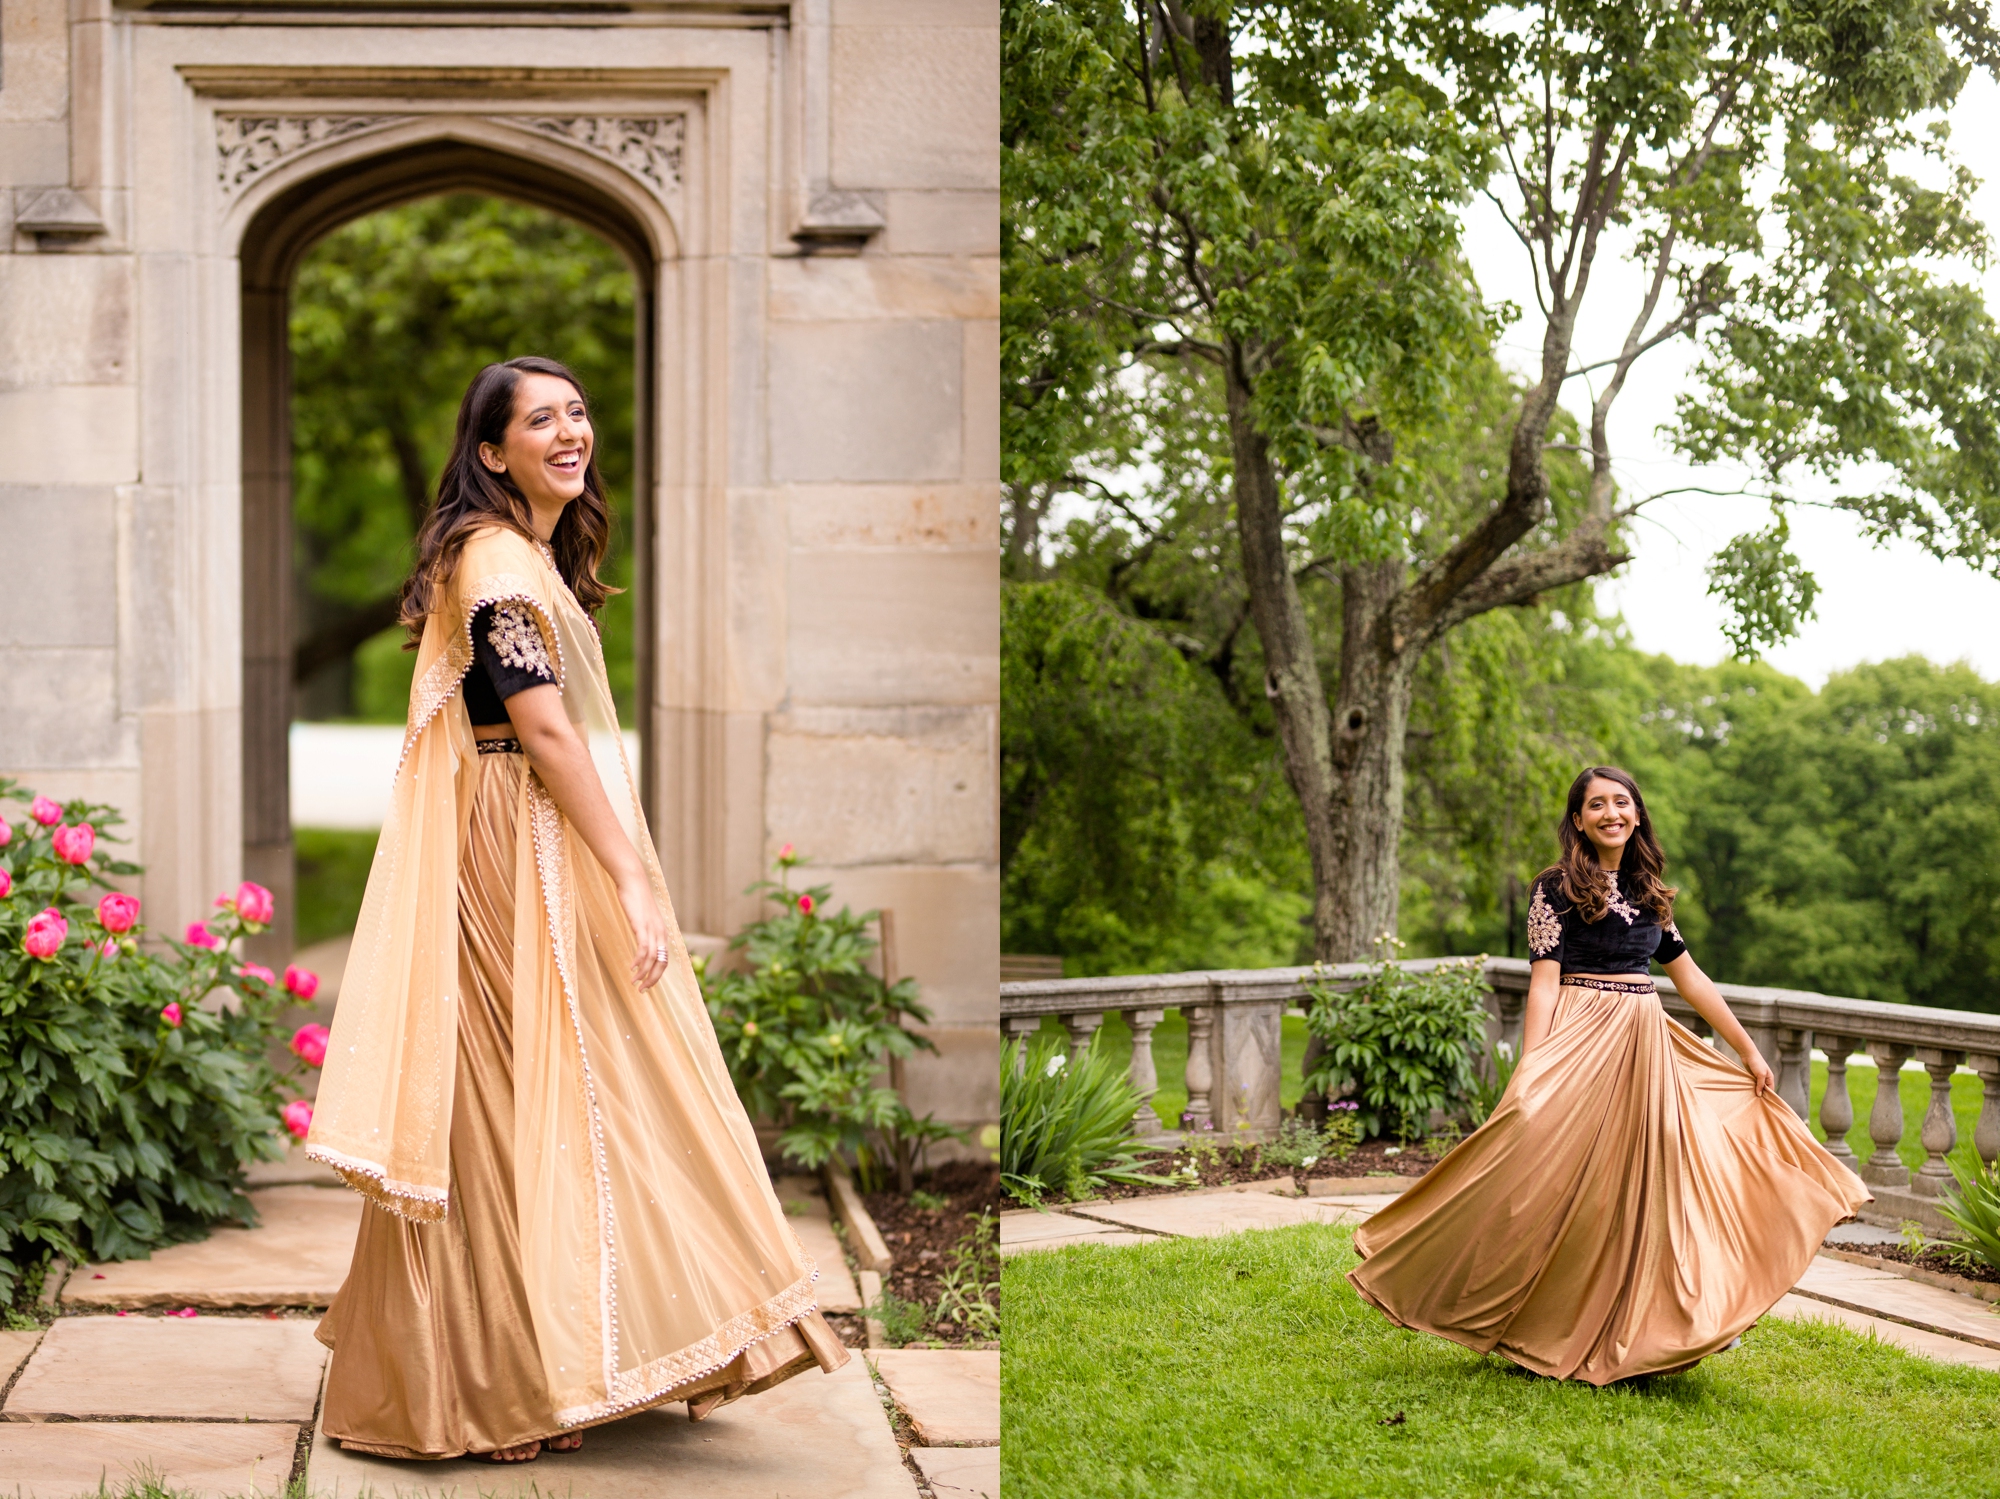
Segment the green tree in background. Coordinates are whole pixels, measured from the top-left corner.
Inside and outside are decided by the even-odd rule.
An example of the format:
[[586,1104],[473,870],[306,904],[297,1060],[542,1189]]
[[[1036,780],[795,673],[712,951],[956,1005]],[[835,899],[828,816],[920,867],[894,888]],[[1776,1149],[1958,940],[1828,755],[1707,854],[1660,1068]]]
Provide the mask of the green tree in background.
[[[533,207],[462,193],[431,198],[357,219],[318,243],[301,264],[292,295],[294,513],[298,608],[294,679],[301,717],[403,721],[412,661],[394,624],[396,593],[413,559],[411,544],[449,449],[458,404],[472,376],[488,362],[531,353],[555,357],[575,370],[590,394],[599,463],[611,498],[616,529],[607,571],[613,584],[628,588],[632,572],[630,508],[633,461],[634,284],[631,268],[614,248],[573,222]],[[632,712],[634,624],[631,595],[615,595],[599,619],[612,685],[627,723]]]

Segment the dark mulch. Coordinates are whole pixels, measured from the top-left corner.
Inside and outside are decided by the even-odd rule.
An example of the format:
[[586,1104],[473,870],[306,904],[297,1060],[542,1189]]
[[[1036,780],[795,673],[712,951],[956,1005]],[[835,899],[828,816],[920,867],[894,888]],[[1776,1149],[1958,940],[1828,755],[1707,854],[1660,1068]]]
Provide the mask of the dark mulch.
[[[885,1288],[900,1300],[934,1310],[943,1291],[941,1273],[953,1264],[953,1250],[970,1231],[984,1209],[996,1215],[1005,1207],[1000,1188],[998,1165],[961,1161],[944,1164],[916,1178],[917,1189],[947,1198],[945,1207],[925,1209],[914,1206],[911,1199],[894,1192],[865,1193],[864,1202],[894,1260],[894,1268],[885,1279]],[[985,1346],[958,1327],[942,1322],[926,1327],[922,1337],[935,1346]],[[988,1280],[997,1280],[997,1264],[990,1262],[985,1273]]]
[[[1266,1181],[1284,1175],[1300,1181],[1311,1179],[1360,1179],[1391,1176],[1416,1177],[1423,1175],[1438,1158],[1419,1145],[1398,1148],[1392,1141],[1366,1141],[1347,1157],[1339,1161],[1323,1158],[1308,1169],[1265,1163],[1258,1147],[1222,1147],[1217,1151],[1192,1154],[1184,1150],[1153,1157],[1145,1168],[1148,1174],[1167,1176],[1194,1164],[1201,1178],[1198,1182],[1164,1186],[1118,1183],[1100,1183],[1093,1200],[1114,1200],[1170,1194],[1198,1187],[1207,1188]],[[1043,1206],[1057,1206],[1069,1199],[1054,1194],[1043,1199]]]
[[1964,1261],[1953,1259],[1943,1252],[1929,1249],[1915,1256],[1902,1245],[1834,1245],[1845,1252],[1863,1254],[1899,1264],[1910,1265],[1984,1284],[2000,1285],[2000,1271],[1974,1258],[1969,1265]]
[[867,1347],[865,1319],[860,1314],[832,1313],[823,1313],[823,1319],[832,1328],[843,1345],[848,1348],[863,1349]]

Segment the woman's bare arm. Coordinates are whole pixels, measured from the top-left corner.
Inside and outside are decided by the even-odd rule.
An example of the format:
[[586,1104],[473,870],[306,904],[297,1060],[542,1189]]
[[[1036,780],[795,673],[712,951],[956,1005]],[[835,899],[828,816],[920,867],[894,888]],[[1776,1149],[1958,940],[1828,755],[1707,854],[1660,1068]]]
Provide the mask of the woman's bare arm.
[[666,972],[667,929],[642,860],[614,814],[585,743],[567,717],[559,688],[552,684],[529,688],[506,699],[505,706],[515,732],[533,768],[563,813],[616,884],[620,902],[631,925],[638,951],[631,974],[641,990],[651,988]]
[[1756,1093],[1760,1096],[1775,1085],[1774,1075],[1745,1029],[1733,1014],[1717,988],[1686,952],[1663,966],[1678,991],[1738,1054],[1755,1083]]
[[1532,961],[1524,1019],[1521,1052],[1523,1058],[1545,1039],[1552,1025],[1553,1012],[1559,987],[1560,965],[1555,959]]

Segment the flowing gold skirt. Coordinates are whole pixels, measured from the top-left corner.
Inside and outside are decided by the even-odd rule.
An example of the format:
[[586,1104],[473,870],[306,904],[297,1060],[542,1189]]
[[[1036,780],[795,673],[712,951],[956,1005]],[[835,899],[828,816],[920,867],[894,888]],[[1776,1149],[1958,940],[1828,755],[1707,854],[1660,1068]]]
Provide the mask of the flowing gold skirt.
[[[482,1452],[556,1435],[561,1428],[544,1378],[523,1279],[514,1186],[513,948],[518,805],[525,762],[519,754],[480,755],[479,780],[461,863],[459,893],[461,996],[450,1145],[452,1188],[445,1220],[419,1224],[366,1203],[348,1277],[317,1333],[334,1352],[326,1394],[323,1427],[346,1447],[385,1456],[430,1460]],[[816,1310],[647,1404],[756,1393],[815,1366],[832,1370],[848,1356]]]
[[1666,1015],[1650,982],[1566,981],[1560,989],[1549,1037],[1521,1063],[1493,1116],[1396,1201],[1355,1231],[1362,1262],[1348,1277],[1363,1297],[1399,1324],[1504,1357],[1536,1373],[1594,1384],[1686,1368],[1729,1345],[1797,1282],[1831,1226],[1870,1199],[1859,1179],[1825,1150],[1775,1091],[1758,1098],[1748,1073]]

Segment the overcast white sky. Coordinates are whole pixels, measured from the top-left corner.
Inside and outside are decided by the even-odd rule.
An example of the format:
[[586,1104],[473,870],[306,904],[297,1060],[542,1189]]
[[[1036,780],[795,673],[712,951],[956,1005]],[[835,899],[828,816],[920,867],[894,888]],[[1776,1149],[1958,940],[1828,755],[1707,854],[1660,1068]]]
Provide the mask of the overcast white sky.
[[[1967,660],[1987,678],[2000,678],[2000,582],[1960,564],[1939,562],[1904,543],[1878,549],[1858,536],[1852,523],[1838,514],[1801,507],[1792,512],[1793,547],[1821,582],[1817,619],[1807,623],[1800,638],[1769,653],[1770,663],[1818,688],[1831,671],[1915,652],[1942,662]],[[1708,560],[1731,536],[1767,524],[1768,509],[1748,499],[1675,496],[1652,502],[1635,528],[1635,560],[1600,592],[1601,601],[1624,615],[1640,648],[1707,665],[1727,656],[1717,602],[1706,597]],[[1629,493],[1651,493],[1689,482],[1727,488],[1676,460],[1654,431],[1668,417],[1690,361],[1688,350],[1665,345],[1640,360],[1612,412],[1610,431],[1621,487]],[[1487,205],[1469,214],[1468,249],[1487,297],[1510,299],[1531,313],[1504,335],[1508,360],[1524,373],[1534,359],[1540,330],[1524,252],[1495,210]],[[2000,236],[2000,85],[1977,73],[1952,115],[1952,141],[1958,158],[1986,183],[1977,202],[1984,222]],[[1578,355],[1590,360],[1615,351],[1635,310],[1636,273],[1600,263],[1586,302],[1586,327],[1580,330]],[[1988,304],[2000,311],[2000,268],[1987,277]],[[1576,381],[1567,404],[1582,414],[1590,398]],[[1587,323],[1592,303],[1604,317],[1600,325]]]

